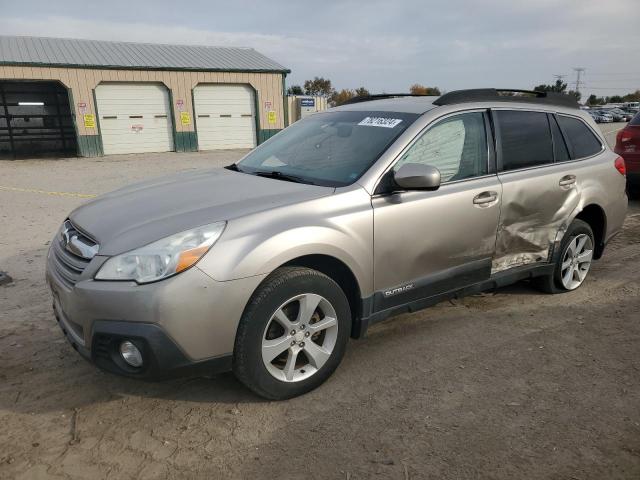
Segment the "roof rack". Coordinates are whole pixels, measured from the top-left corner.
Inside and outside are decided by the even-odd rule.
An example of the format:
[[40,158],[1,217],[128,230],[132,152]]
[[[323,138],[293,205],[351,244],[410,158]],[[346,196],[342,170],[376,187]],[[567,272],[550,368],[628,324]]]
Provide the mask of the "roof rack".
[[388,94],[384,93],[385,94],[377,94],[362,96],[357,96],[350,99],[340,104],[340,106],[345,105],[364,102],[389,98],[410,97],[424,97],[429,95],[418,94],[404,93]]
[[574,96],[561,93],[552,92],[506,89],[472,89],[452,91],[441,96],[432,103],[441,106],[461,103],[489,101],[510,102],[519,102],[554,105],[569,107],[574,108],[579,108],[579,104]]

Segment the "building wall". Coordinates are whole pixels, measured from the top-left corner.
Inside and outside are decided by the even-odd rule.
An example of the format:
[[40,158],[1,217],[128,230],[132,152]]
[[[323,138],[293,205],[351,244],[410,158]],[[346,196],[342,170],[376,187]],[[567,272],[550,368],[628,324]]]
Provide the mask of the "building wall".
[[290,125],[300,119],[300,112],[298,106],[297,100],[301,98],[315,98],[315,111],[317,112],[326,110],[328,106],[327,98],[323,96],[295,95],[287,95],[286,98],[288,114],[288,121],[286,126]]
[[[71,106],[78,134],[78,147],[80,156],[95,156],[102,155],[102,147],[99,132],[99,119],[96,112],[94,92],[96,86],[102,82],[160,82],[169,89],[172,105],[176,151],[197,151],[197,138],[195,130],[192,89],[201,83],[250,84],[256,92],[257,140],[260,143],[284,128],[288,112],[284,109],[283,86],[283,73],[256,73],[177,71],[102,69],[96,68],[77,68],[6,66],[0,66],[0,80],[59,80],[69,89]],[[84,115],[93,115],[96,120],[95,127],[85,126]],[[188,125],[181,123],[181,111],[190,113],[190,121]],[[269,123],[268,110],[275,111],[275,122]],[[270,102],[269,108],[265,107],[265,102]],[[84,104],[84,111],[79,107]]]

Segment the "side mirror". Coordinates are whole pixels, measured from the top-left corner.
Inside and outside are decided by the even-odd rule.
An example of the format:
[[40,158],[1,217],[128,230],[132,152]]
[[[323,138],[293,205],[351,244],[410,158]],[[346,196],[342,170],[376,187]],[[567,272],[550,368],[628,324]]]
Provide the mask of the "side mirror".
[[436,190],[440,187],[441,181],[441,176],[439,170],[433,166],[415,163],[408,163],[401,166],[394,175],[395,183],[399,186],[408,190]]

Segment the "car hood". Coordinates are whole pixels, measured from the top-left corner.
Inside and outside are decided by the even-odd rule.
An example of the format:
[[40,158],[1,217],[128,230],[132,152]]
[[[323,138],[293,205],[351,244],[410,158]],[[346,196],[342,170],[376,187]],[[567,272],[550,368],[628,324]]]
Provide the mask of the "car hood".
[[211,170],[181,173],[131,185],[96,198],[73,211],[69,217],[74,225],[100,244],[98,255],[116,255],[143,246],[167,236],[199,226],[219,221],[229,220],[257,212],[313,199],[335,193],[334,188],[303,184],[261,177],[219,168]]

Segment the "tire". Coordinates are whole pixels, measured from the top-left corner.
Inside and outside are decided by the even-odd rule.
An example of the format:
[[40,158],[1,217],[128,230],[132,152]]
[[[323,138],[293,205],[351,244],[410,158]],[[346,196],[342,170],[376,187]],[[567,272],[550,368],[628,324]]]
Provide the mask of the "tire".
[[[577,289],[583,284],[586,278],[593,260],[593,252],[595,244],[593,232],[589,224],[576,218],[570,225],[561,242],[560,249],[560,254],[557,256],[553,273],[545,276],[533,279],[533,283],[536,287],[545,292],[554,294],[563,293]],[[571,276],[567,275],[569,270],[566,268],[568,257],[572,255],[568,250],[570,246],[574,248],[581,245],[582,241],[586,236],[586,240],[583,246],[584,256],[576,258],[574,272]],[[570,277],[575,280],[571,282],[565,281]],[[588,261],[581,262],[580,259]],[[590,249],[590,253],[586,252]]]
[[[233,370],[236,377],[246,386],[260,396],[274,400],[286,399],[307,393],[322,384],[333,372],[342,361],[350,334],[352,319],[348,300],[340,287],[329,277],[315,270],[301,267],[282,267],[267,277],[253,294],[241,318],[236,335],[233,359]],[[282,348],[281,354],[274,354]]]

